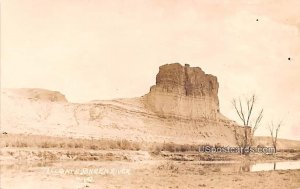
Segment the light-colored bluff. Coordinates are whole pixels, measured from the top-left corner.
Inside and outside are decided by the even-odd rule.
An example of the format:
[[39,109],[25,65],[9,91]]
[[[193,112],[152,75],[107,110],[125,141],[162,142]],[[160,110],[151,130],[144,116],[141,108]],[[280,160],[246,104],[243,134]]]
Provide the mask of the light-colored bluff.
[[124,139],[135,141],[160,142],[171,142],[183,144],[214,144],[219,143],[232,146],[236,144],[234,130],[241,128],[232,121],[223,116],[219,112],[218,87],[219,85],[216,77],[205,73],[198,67],[183,66],[177,63],[162,65],[156,77],[156,85],[152,86],[149,93],[141,97],[126,99],[119,99],[100,101],[93,101],[86,103],[69,103],[61,93],[40,89],[10,89],[2,90],[1,95],[1,131],[11,133],[18,133],[48,135],[66,137],[95,138]]
[[170,116],[181,117],[191,119],[196,119],[205,117],[211,119],[216,119],[219,111],[218,89],[219,85],[216,77],[212,75],[207,74],[198,67],[190,67],[187,63],[184,67],[178,63],[173,64],[167,64],[160,67],[159,72],[156,77],[156,85],[152,86],[149,93],[145,96],[148,107],[153,111],[162,116],[168,117]]

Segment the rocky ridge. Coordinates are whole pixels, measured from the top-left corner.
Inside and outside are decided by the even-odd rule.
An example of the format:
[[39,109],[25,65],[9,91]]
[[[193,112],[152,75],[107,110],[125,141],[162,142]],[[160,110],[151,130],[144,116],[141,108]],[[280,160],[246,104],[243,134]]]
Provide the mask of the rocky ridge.
[[58,92],[41,89],[10,89],[1,91],[1,131],[11,133],[22,133],[54,136],[88,138],[96,138],[125,139],[134,141],[165,142],[172,142],[180,144],[215,144],[219,143],[232,146],[236,144],[234,130],[237,126],[234,122],[219,114],[218,85],[217,77],[205,73],[199,68],[192,68],[187,65],[183,66],[179,64],[169,64],[160,67],[157,77],[156,85],[151,87],[150,92],[142,97],[127,99],[120,99],[101,101],[94,101],[87,103],[74,103],[68,102],[64,96]]
[[148,108],[160,115],[167,117],[169,116],[182,117],[190,119],[196,119],[206,117],[210,119],[217,119],[219,111],[218,89],[219,85],[216,77],[212,75],[207,74],[198,67],[190,67],[187,63],[184,67],[178,63],[173,64],[167,64],[160,67],[159,72],[156,77],[156,85],[152,86],[149,93],[144,96]]

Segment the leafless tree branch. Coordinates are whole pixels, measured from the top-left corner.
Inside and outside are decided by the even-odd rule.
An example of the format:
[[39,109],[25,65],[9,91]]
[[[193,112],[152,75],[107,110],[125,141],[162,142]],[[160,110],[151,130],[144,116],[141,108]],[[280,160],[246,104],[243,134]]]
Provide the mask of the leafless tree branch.
[[275,150],[276,153],[277,150],[277,141],[278,135],[280,128],[282,125],[282,121],[275,126],[273,122],[273,120],[271,124],[269,124],[269,128],[268,126],[270,132],[272,143],[273,146]]
[[[261,109],[257,117],[255,118],[253,118],[253,113],[256,102],[256,96],[254,95],[253,94],[250,98],[246,99],[245,104],[242,103],[242,101],[239,97],[238,101],[235,99],[232,100],[233,107],[234,107],[237,114],[240,119],[243,123],[244,128],[243,141],[244,147],[248,147],[247,146],[252,144],[253,140],[254,133],[259,126],[263,117],[263,109]],[[249,131],[249,127],[253,128],[252,129],[252,130]],[[245,108],[244,109],[244,105],[247,107]],[[251,124],[254,123],[253,125]]]

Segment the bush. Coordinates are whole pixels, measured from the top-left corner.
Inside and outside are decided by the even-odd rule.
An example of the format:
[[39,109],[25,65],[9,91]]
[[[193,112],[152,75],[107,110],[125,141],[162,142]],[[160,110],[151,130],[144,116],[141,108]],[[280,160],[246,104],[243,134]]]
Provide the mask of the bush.
[[97,150],[98,150],[98,146],[93,144],[91,146],[90,144],[90,149]]
[[83,148],[83,144],[81,143],[75,143],[74,147],[77,148]]
[[175,152],[176,150],[174,143],[166,143],[163,145],[163,149],[164,151]]

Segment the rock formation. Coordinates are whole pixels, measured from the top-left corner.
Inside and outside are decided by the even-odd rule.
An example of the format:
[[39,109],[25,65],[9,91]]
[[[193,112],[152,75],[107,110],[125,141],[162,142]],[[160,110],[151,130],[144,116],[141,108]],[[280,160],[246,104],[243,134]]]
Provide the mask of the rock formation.
[[152,86],[149,93],[144,96],[147,106],[153,111],[160,115],[167,117],[173,116],[191,119],[196,119],[205,117],[211,119],[216,119],[219,111],[218,89],[219,85],[216,77],[212,75],[207,74],[198,67],[191,67],[187,64],[184,66],[178,63],[168,64],[159,67],[159,72],[156,77],[156,85]]
[[17,98],[21,98],[36,101],[40,101],[59,102],[67,102],[67,100],[65,96],[59,92],[57,91],[52,91],[44,89],[33,88],[31,89],[21,88],[19,89],[13,89],[5,90],[7,89],[2,89],[2,93],[9,97],[13,98],[13,97]]
[[[1,91],[1,132],[12,133],[22,133],[68,137],[93,138],[126,139],[135,141],[162,142],[172,142],[180,144],[217,144],[228,145],[232,146],[236,144],[235,133],[236,128],[240,128],[232,121],[223,116],[219,112],[218,89],[217,77],[205,73],[199,68],[194,68],[187,65],[183,66],[177,63],[164,65],[160,67],[156,79],[156,85],[151,87],[150,92],[142,97],[127,99],[118,99],[103,101],[94,101],[87,103],[74,103],[68,102],[64,95],[59,92],[41,89],[9,89]],[[239,129],[240,133],[244,131]]]

